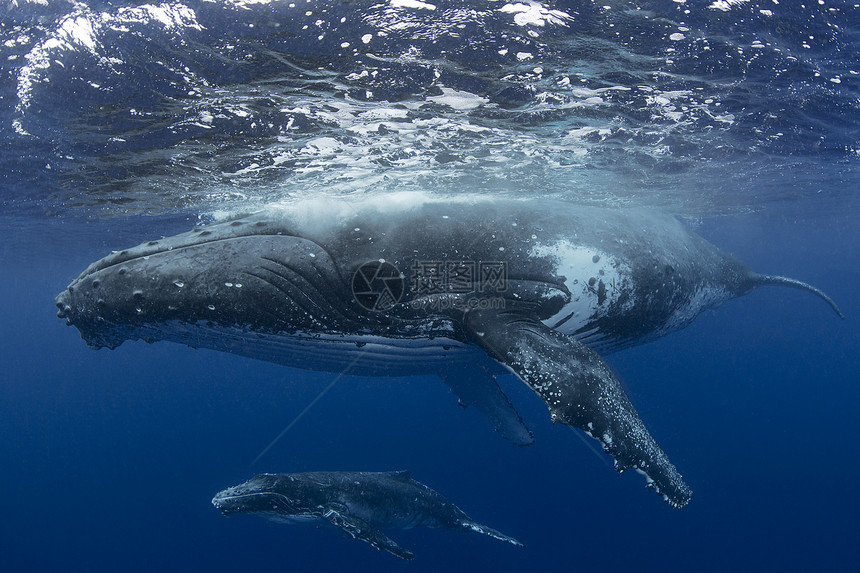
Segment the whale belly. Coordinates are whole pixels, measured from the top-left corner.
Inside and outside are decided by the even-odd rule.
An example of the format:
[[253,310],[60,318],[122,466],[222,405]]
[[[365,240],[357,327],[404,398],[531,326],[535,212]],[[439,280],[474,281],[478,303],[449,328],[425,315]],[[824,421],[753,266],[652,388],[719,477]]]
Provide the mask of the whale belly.
[[441,367],[473,366],[477,361],[491,373],[506,372],[498,363],[489,359],[485,353],[473,345],[442,337],[427,338],[387,337],[366,334],[274,333],[262,333],[236,327],[225,327],[202,323],[192,324],[176,322],[138,328],[135,337],[145,340],[166,340],[197,348],[207,348],[301,369],[328,372],[347,373],[360,376],[387,376],[394,377],[439,374]]

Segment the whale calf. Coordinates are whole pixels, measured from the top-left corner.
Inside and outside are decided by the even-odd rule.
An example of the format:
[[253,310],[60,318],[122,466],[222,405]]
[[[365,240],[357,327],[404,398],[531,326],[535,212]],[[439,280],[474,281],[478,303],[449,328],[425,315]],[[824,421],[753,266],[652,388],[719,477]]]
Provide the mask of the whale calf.
[[759,274],[690,231],[672,216],[644,209],[606,209],[549,201],[484,198],[436,199],[423,195],[395,194],[349,203],[306,201],[218,223],[114,253],[92,264],[57,297],[58,315],[77,328],[89,346],[114,348],[128,339],[165,340],[224,351],[300,368],[374,376],[438,373],[462,401],[481,410],[502,434],[519,445],[531,443],[532,435],[494,380],[498,374],[513,373],[545,401],[553,421],[577,428],[599,441],[619,471],[634,469],[645,475],[647,485],[674,507],[685,506],[692,492],[646,428],[602,354],[657,338],[688,325],[700,312],[763,285],[787,285],[815,293],[842,316],[835,303],[820,290],[793,279]]
[[211,503],[225,515],[240,514],[253,514],[281,522],[323,521],[334,525],[354,538],[370,543],[374,547],[405,559],[413,559],[413,553],[399,545],[379,530],[384,528],[407,529],[415,527],[427,527],[478,532],[518,546],[523,545],[515,539],[472,520],[459,508],[434,490],[411,478],[411,472],[339,472],[260,474],[243,483],[216,493]]

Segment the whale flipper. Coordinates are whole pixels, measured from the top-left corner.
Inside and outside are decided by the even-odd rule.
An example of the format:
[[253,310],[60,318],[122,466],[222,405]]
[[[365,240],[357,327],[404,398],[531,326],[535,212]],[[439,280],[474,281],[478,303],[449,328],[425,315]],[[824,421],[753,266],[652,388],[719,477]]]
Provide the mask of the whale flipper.
[[579,341],[549,328],[527,311],[507,310],[474,310],[466,313],[466,326],[474,341],[498,361],[507,366],[542,398],[549,408],[552,420],[580,429],[601,442],[604,450],[614,458],[616,469],[620,472],[632,468],[644,473],[649,485],[673,507],[682,507],[687,504],[692,493],[666,455],[650,435],[610,368],[598,354]]
[[510,536],[504,534],[499,531],[479,523],[475,522],[470,519],[467,519],[462,521],[460,525],[464,529],[486,535],[501,541],[504,541],[516,546],[522,547],[524,545],[516,539]]
[[442,380],[458,398],[461,405],[465,407],[472,406],[488,418],[497,432],[510,441],[520,446],[529,446],[535,441],[532,433],[523,421],[521,417],[499,386],[492,374],[481,368],[475,368],[465,373],[440,372],[439,376]]
[[402,547],[371,524],[355,516],[343,513],[329,507],[323,512],[322,517],[348,534],[353,538],[367,542],[378,550],[386,551],[402,559],[409,560],[415,558],[414,553]]

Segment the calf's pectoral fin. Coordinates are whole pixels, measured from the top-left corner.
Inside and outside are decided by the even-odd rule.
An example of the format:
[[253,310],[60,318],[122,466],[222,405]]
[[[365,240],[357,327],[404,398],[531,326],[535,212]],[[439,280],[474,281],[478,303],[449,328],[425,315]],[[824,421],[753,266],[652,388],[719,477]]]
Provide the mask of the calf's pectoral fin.
[[323,512],[322,517],[345,532],[352,537],[366,542],[379,550],[386,551],[400,558],[409,560],[414,558],[414,553],[400,546],[371,524],[357,517],[340,512],[330,508]]
[[644,474],[649,485],[673,507],[682,507],[689,502],[691,491],[669,459],[648,432],[622,388],[621,384],[601,357],[581,342],[550,329],[535,318],[523,312],[496,310],[467,312],[465,319],[467,328],[474,341],[497,360],[506,365],[541,397],[549,408],[552,420],[580,429],[601,442],[604,450],[614,458],[616,469],[620,472],[632,468]]
[[475,522],[470,519],[465,519],[460,522],[460,527],[466,530],[483,534],[501,541],[504,541],[516,546],[522,547],[524,545],[513,537],[506,535],[494,529],[479,523]]

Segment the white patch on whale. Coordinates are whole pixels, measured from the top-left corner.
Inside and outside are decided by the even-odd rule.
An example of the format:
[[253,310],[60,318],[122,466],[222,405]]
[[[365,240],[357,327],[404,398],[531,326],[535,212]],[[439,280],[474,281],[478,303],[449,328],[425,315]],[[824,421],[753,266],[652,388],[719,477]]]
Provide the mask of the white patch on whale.
[[[543,322],[548,326],[554,326],[558,321],[571,317],[556,329],[565,334],[571,334],[586,324],[590,317],[601,314],[618,301],[622,291],[634,288],[630,277],[632,273],[628,265],[598,249],[574,244],[565,239],[549,244],[535,244],[529,252],[529,257],[540,258],[548,258],[554,261],[556,274],[565,278],[565,284],[571,293],[571,299],[559,312]],[[604,283],[606,299],[601,302],[597,293],[599,281]],[[626,304],[632,308],[633,303],[632,299]],[[593,285],[589,283],[592,278],[596,279]]]

